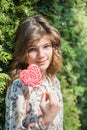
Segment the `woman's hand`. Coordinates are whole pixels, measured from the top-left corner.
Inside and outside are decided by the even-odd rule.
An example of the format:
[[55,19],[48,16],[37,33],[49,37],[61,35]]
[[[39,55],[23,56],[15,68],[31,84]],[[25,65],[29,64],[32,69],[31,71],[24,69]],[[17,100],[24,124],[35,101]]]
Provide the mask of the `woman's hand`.
[[58,113],[61,107],[59,103],[58,102],[58,101],[53,93],[49,93],[47,92],[42,94],[42,98],[40,104],[40,106],[43,118],[45,125],[48,127],[50,123],[52,123],[54,119]]

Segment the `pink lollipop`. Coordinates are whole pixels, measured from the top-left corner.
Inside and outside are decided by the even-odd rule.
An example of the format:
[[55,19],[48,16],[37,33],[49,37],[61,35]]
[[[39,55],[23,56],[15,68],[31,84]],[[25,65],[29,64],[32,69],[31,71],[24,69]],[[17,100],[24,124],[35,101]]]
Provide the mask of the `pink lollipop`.
[[38,66],[34,64],[32,64],[28,66],[27,69],[25,69],[21,71],[19,76],[23,83],[24,83],[28,86],[32,87],[36,88],[34,87],[39,87],[40,83],[41,85],[42,78],[40,70]]

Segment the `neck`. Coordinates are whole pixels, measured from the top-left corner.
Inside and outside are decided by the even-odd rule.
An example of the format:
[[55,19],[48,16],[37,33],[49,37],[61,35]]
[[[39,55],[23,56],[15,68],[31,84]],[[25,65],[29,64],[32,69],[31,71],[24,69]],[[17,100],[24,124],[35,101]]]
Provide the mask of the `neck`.
[[45,73],[47,72],[41,71],[43,81],[45,79],[46,79],[47,74]]

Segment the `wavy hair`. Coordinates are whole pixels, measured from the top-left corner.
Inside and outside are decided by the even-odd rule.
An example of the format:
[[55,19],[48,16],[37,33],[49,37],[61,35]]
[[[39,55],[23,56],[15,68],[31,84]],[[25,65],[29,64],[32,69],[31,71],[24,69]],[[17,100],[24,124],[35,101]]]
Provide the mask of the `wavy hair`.
[[10,72],[11,81],[12,81],[18,78],[19,76],[19,72],[24,69],[27,68],[28,65],[27,60],[27,55],[29,48],[30,47],[32,43],[37,42],[45,35],[48,35],[52,44],[53,49],[53,53],[52,60],[47,70],[47,75],[48,75],[52,78],[56,75],[62,64],[61,49],[61,44],[60,35],[58,31],[42,16],[40,15],[34,15],[36,16],[29,17],[19,24],[18,28],[16,32],[15,39],[15,44],[14,48],[13,61],[11,65]]

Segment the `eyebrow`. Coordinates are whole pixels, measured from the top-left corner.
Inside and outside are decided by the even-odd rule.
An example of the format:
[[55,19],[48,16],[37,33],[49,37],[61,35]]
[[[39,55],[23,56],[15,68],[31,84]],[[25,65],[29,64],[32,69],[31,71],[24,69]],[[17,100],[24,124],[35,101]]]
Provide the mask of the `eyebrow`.
[[[41,46],[48,45],[48,44],[51,45],[53,44],[50,42],[46,42],[48,43],[45,43]],[[37,47],[37,44],[33,44],[29,46],[29,48],[33,47]]]

